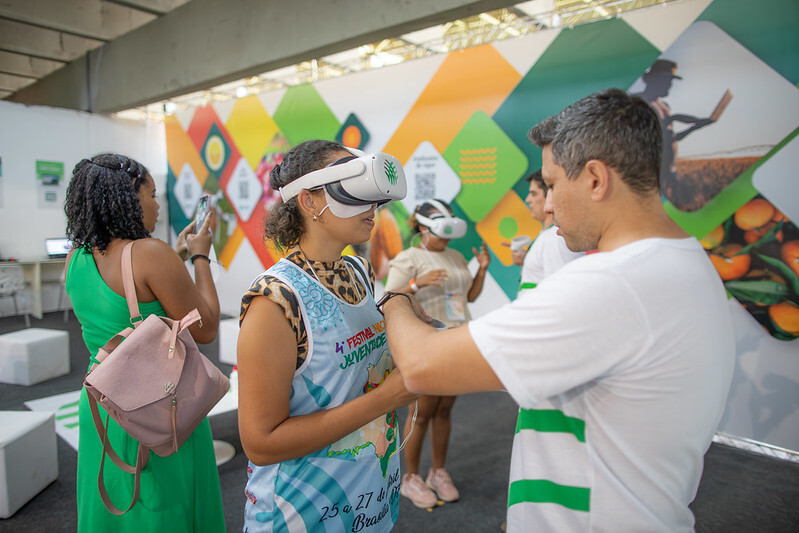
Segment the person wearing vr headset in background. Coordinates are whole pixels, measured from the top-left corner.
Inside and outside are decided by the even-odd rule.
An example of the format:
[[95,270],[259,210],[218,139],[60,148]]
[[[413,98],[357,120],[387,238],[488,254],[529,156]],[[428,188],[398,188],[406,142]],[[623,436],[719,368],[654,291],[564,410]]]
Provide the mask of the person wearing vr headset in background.
[[379,532],[391,531],[399,513],[400,441],[395,410],[414,401],[418,396],[408,393],[398,372],[392,370],[382,318],[374,302],[374,271],[365,259],[341,255],[346,246],[369,241],[378,204],[403,198],[407,190],[403,169],[394,157],[381,153],[368,155],[325,140],[311,140],[293,147],[271,173],[271,187],[278,189],[283,199],[271,208],[265,224],[265,236],[288,254],[255,280],[242,299],[237,354],[239,385],[239,427],[242,445],[249,460],[245,507],[245,528],[248,532],[309,530]]
[[[428,315],[444,322],[447,327],[456,327],[466,323],[470,318],[467,303],[475,300],[482,290],[485,276],[491,258],[484,244],[478,249],[472,248],[479,267],[473,278],[468,269],[468,263],[460,252],[448,247],[450,240],[464,237],[466,230],[466,221],[453,216],[451,208],[441,200],[428,200],[417,206],[408,223],[419,236],[419,244],[402,251],[390,261],[385,285],[386,291],[397,291],[414,294]],[[405,453],[406,472],[403,476],[401,494],[411,500],[416,507],[427,508],[435,506],[438,500],[450,502],[459,500],[459,492],[444,467],[451,428],[451,411],[457,396],[430,395],[419,398],[417,417],[408,416],[403,433],[409,435]],[[431,466],[425,481],[420,476],[420,457],[428,425],[431,427]]]

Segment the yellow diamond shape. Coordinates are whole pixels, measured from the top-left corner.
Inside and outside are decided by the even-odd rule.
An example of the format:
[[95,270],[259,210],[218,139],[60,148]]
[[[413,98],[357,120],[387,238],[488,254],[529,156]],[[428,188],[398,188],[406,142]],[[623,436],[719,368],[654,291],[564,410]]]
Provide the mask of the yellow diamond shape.
[[266,111],[256,95],[252,95],[237,100],[227,120],[226,127],[236,147],[244,158],[248,161],[252,168],[256,169],[261,160],[279,129],[276,123]]

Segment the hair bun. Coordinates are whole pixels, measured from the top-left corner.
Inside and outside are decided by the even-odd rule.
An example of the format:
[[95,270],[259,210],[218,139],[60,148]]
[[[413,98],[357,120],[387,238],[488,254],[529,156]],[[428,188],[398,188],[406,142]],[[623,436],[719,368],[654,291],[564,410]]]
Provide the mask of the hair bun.
[[270,186],[273,190],[277,191],[279,187],[283,186],[281,172],[282,172],[281,165],[277,164],[271,169],[270,174]]

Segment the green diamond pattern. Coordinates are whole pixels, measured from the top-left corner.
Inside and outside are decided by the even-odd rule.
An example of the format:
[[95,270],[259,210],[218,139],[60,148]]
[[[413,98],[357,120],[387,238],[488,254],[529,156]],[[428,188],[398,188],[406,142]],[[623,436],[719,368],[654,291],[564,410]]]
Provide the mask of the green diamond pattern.
[[442,155],[447,162],[461,179],[462,187],[455,200],[473,222],[484,218],[506,193],[522,176],[528,164],[523,153],[486,113],[479,111],[472,115]]
[[[529,161],[530,167],[524,172],[524,176],[541,167],[541,150],[527,140],[527,132],[540,121],[559,112],[565,107],[585,96],[602,89],[616,87],[626,89],[649,67],[661,52],[622,19],[611,19],[580,26],[560,33],[493,116],[497,124],[521,149]],[[526,182],[521,182],[520,189],[515,189],[523,199],[526,195]]]
[[796,25],[799,20],[799,3],[795,0],[770,0],[758,3],[756,14],[746,15],[753,6],[752,0],[714,0],[696,21],[709,21],[714,23],[733,38],[792,83],[799,84],[799,63],[794,52],[799,49],[799,32]]
[[341,126],[338,120],[317,91],[310,83],[298,86],[292,87],[287,90],[274,114],[273,118],[281,131],[287,138],[291,146],[313,139],[321,139],[334,140]]
[[344,140],[344,132],[350,127],[356,127],[360,133],[360,142],[355,148],[363,150],[370,140],[370,135],[363,124],[354,113],[350,113],[350,114],[340,128],[335,138],[336,142],[345,145]]
[[[199,152],[209,172],[217,178],[219,178],[224,170],[229,160],[231,153],[231,149],[216,123],[213,123],[207,135],[203,146]],[[208,147],[211,142],[217,143],[221,151],[220,158],[216,164],[208,159]]]

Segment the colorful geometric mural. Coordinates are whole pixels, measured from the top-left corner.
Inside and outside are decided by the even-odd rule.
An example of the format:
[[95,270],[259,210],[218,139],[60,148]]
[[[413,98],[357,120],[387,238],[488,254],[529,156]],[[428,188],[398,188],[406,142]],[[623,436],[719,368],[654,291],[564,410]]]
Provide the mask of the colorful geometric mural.
[[[467,222],[467,235],[449,244],[469,259],[484,241],[493,257],[487,273],[506,301],[516,297],[520,269],[511,264],[507,242],[516,235],[536,236],[541,229],[523,203],[529,186],[524,177],[541,166],[540,150],[526,139],[530,127],[586,95],[611,86],[643,94],[642,76],[658,58],[676,62],[680,78],[661,99],[677,114],[715,120],[678,140],[674,166],[677,183],[662,191],[667,212],[685,230],[701,240],[732,298],[738,338],[738,369],[720,430],[799,450],[797,409],[769,403],[773,397],[795,397],[795,388],[767,392],[766,381],[776,373],[794,388],[799,371],[796,355],[799,300],[798,244],[799,180],[793,179],[799,164],[799,31],[799,4],[794,0],[767,0],[753,12],[749,0],[699,0],[627,13],[616,18],[461,50],[365,74],[291,87],[284,92],[238,99],[224,124],[214,106],[193,110],[190,116],[166,119],[170,226],[177,232],[189,223],[200,194],[211,194],[219,214],[214,243],[221,264],[253,276],[282,255],[262,240],[263,218],[279,196],[269,186],[270,172],[290,147],[312,138],[332,139],[369,152],[383,151],[396,156],[405,167],[409,182],[407,199],[380,208],[371,242],[353,247],[355,253],[369,257],[380,280],[386,275],[390,258],[413,242],[406,218],[420,201],[435,196],[451,203],[454,214]],[[252,263],[250,247],[261,264],[239,266],[239,256]],[[712,110],[726,97],[722,111],[714,115]]]
[[661,188],[666,208],[671,217],[692,235],[701,237],[720,224],[757,193],[752,184],[752,176],[759,159],[789,135],[799,123],[799,92],[793,84],[711,22],[696,22],[688,28],[659,57],[670,62],[679,77],[645,75],[631,86],[630,91],[656,103],[663,121],[667,121],[672,132],[663,159],[674,158],[673,172],[661,172]]
[[472,115],[442,155],[461,180],[461,189],[455,200],[474,223],[479,222],[520,178],[527,167],[527,161],[524,155],[486,113],[479,111]]
[[323,139],[334,140],[341,127],[341,124],[314,86],[310,84],[298,85],[287,90],[274,114],[273,118],[291,146],[293,146],[310,139]]
[[431,142],[439,153],[443,153],[474,112],[481,111],[491,116],[519,81],[520,75],[492,45],[483,45],[449,54],[393,135],[382,150],[395,156],[404,164],[422,141]]
[[736,210],[732,216],[704,237],[701,241],[723,281],[728,293],[733,297],[775,338],[782,340],[791,340],[799,337],[799,228],[768,200],[758,195]]
[[[338,140],[348,146],[393,154],[406,165],[410,195],[379,218],[373,241],[377,249],[373,255],[381,264],[392,256],[399,242],[407,247],[409,236],[402,220],[422,199],[438,197],[448,201],[469,226],[468,236],[450,245],[470,259],[473,247],[485,242],[494,258],[488,271],[509,299],[515,298],[518,270],[511,265],[507,242],[517,234],[537,235],[540,225],[530,217],[523,200],[527,193],[526,175],[540,167],[540,150],[527,140],[527,131],[539,121],[589,93],[611,86],[641,91],[641,76],[656,59],[688,53],[703,59],[702,64],[716,63],[719,56],[732,56],[752,68],[752,58],[767,68],[766,64],[708,22],[691,26],[663,53],[644,35],[621,17],[561,30],[526,73],[513,68],[523,62],[506,58],[491,44],[448,53],[383,146],[371,146],[371,135],[351,106],[341,122],[315,85],[309,84],[288,88],[271,116],[256,95],[238,100],[224,125],[212,107],[195,109],[185,133],[175,119],[168,120],[170,206],[172,225],[176,232],[191,218],[194,203],[202,192],[214,196],[220,216],[214,245],[225,266],[231,263],[243,238],[248,240],[265,269],[281,254],[263,243],[262,223],[268,209],[279,197],[269,186],[269,173],[288,148],[311,138]],[[729,175],[717,190],[694,208],[676,206],[668,194],[663,198],[668,211],[687,231],[701,238],[758,193],[752,184],[752,175],[773,152],[733,160],[678,158],[674,163],[683,182],[723,171]],[[739,90],[724,119],[735,114],[745,98]],[[707,11],[727,20],[718,6],[740,0],[716,0]],[[379,99],[380,87],[371,87],[352,97]],[[768,74],[778,86],[784,79],[771,69]],[[799,95],[794,86],[789,107]],[[335,110],[347,109],[337,100]],[[686,59],[686,77],[692,72]],[[387,76],[384,83],[399,82]]]
[[430,142],[422,141],[404,166],[407,182],[407,196],[401,201],[409,211],[413,211],[417,205],[426,199],[435,198],[452,203],[462,188],[461,181],[448,163]]
[[521,235],[527,235],[534,239],[542,229],[541,224],[530,216],[527,205],[513,191],[509,191],[503,197],[486,216],[476,223],[475,227],[482,240],[489,246],[492,253],[503,265],[508,266],[512,265],[512,261],[509,243],[515,237]]
[[347,147],[358,149],[362,149],[369,143],[370,137],[369,132],[354,113],[351,113],[344,122],[335,138],[335,141]]
[[[621,19],[611,19],[561,31],[551,44],[493,115],[493,120],[527,157],[529,164],[523,174],[527,175],[541,167],[540,150],[528,141],[527,134],[530,128],[545,118],[561,111],[564,107],[589,94],[608,87],[627,88],[655,60],[660,52],[643,36]],[[527,183],[521,180],[516,191],[523,199],[527,194]]]

